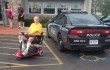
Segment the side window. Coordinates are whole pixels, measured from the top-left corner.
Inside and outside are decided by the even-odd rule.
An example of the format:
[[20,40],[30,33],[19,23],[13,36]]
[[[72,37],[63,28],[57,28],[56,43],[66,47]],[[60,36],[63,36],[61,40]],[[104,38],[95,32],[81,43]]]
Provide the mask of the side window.
[[61,15],[58,15],[54,20],[58,25],[59,23],[59,21],[61,17]]
[[59,15],[55,16],[52,20],[51,18],[51,22],[57,21],[55,20],[57,19]]
[[63,25],[67,24],[67,20],[66,16],[62,16],[59,20],[59,23]]

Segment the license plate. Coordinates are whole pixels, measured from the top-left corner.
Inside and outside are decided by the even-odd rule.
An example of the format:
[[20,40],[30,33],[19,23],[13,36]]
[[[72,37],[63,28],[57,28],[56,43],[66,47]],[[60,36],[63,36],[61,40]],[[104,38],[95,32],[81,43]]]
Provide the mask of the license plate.
[[89,40],[89,44],[94,45],[98,44],[98,40]]

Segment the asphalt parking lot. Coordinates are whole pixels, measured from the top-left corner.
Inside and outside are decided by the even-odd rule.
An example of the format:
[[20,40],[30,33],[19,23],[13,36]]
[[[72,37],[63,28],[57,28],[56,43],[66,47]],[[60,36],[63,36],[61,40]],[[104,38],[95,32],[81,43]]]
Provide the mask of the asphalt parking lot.
[[19,44],[17,38],[17,34],[16,36],[14,35],[0,35],[0,70],[6,68],[11,68],[9,69],[14,68],[26,67],[39,66],[48,66],[55,65],[59,65],[63,64],[59,58],[57,56],[52,50],[45,42],[45,40],[41,46],[43,47],[44,52],[44,56],[38,56],[30,58],[23,60],[25,59],[21,60],[17,60],[15,56],[16,53],[19,48]]
[[44,56],[37,56],[30,58],[21,60],[17,60],[15,56],[16,53],[19,48],[19,44],[17,39],[17,35],[0,35],[0,70],[32,70],[30,69],[35,70],[71,70],[75,69],[76,70],[109,70],[110,68],[110,51],[109,49],[104,51],[90,52],[71,51],[68,50],[64,52],[59,52],[57,48],[57,43],[55,43],[52,39],[48,39],[45,35],[44,40],[44,41],[42,45],[41,45],[43,48],[44,52]]

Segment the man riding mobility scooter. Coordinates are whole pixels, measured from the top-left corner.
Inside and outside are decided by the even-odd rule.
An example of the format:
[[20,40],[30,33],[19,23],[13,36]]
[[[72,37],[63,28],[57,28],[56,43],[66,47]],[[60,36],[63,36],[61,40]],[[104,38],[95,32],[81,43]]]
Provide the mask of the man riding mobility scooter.
[[[40,22],[39,23],[39,18],[40,17],[36,16],[34,18],[34,23],[31,24],[27,32],[23,33],[22,31],[19,36],[18,36],[20,44],[20,49],[16,54],[16,56],[18,59],[30,56],[38,55],[42,55],[43,53],[43,52],[42,48],[37,46],[36,48],[34,44],[42,44],[43,39],[43,35],[42,26]],[[25,44],[27,44],[26,48],[25,45]]]
[[[43,51],[42,47],[37,47],[36,43],[37,44],[42,44],[43,40],[43,36],[44,38],[43,34],[42,32],[41,36],[35,36],[38,38],[32,42],[32,46],[29,48],[28,53],[26,56],[23,56],[22,53],[23,52],[22,49],[22,43],[21,41],[19,48],[21,48],[17,51],[16,56],[17,59],[26,58],[27,57],[34,56],[38,55],[36,56],[42,56],[43,55]],[[22,32],[19,33],[22,35],[24,35],[24,33]],[[24,41],[25,45],[27,41]]]

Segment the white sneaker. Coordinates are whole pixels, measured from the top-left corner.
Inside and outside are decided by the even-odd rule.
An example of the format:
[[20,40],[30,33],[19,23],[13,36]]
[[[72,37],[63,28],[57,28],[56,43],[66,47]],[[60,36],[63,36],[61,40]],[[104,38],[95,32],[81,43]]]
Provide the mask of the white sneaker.
[[28,51],[24,50],[22,53],[22,55],[26,56],[28,53]]

